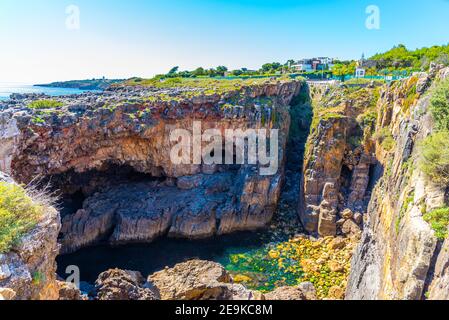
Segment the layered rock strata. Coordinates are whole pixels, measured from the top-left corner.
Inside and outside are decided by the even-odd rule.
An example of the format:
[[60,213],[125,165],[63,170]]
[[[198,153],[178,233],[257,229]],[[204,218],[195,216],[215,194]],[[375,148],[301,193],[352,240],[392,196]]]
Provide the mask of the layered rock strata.
[[375,162],[374,151],[371,145],[362,143],[370,138],[371,125],[360,119],[371,106],[376,98],[377,87],[361,89],[353,93],[345,88],[333,87],[317,87],[313,91],[318,92],[313,96],[314,110],[314,121],[308,141],[305,160],[301,197],[299,212],[300,218],[304,227],[309,233],[325,237],[340,234],[352,236],[360,232],[363,217],[369,197],[370,169]]
[[[388,151],[379,142],[376,147],[376,154],[383,177],[374,190],[367,214],[367,219],[361,242],[354,256],[347,292],[347,299],[387,299],[416,300],[428,298],[433,299],[448,299],[447,280],[448,269],[447,242],[439,243],[432,228],[423,218],[423,213],[443,206],[445,202],[445,188],[436,185],[427,179],[417,165],[419,154],[417,146],[421,140],[429,135],[433,129],[432,118],[429,111],[429,98],[428,90],[431,84],[449,75],[449,69],[444,69],[439,72],[435,71],[395,83],[383,89],[378,106],[379,111],[376,130],[389,130],[394,138],[396,144]],[[416,91],[415,101],[411,104],[406,105],[407,93]]]
[[[285,149],[290,121],[288,104],[301,88],[302,83],[298,81],[280,81],[239,88],[220,94],[199,93],[192,89],[169,89],[118,87],[100,94],[87,94],[57,98],[61,106],[43,110],[29,108],[30,102],[49,98],[42,96],[15,96],[0,107],[2,142],[14,140],[14,147],[0,151],[0,160],[18,181],[27,182],[39,177],[50,182],[65,195],[80,193],[86,198],[82,206],[63,213],[63,230],[62,234],[63,252],[70,252],[105,239],[112,243],[147,242],[166,234],[176,237],[201,238],[243,230],[250,230],[263,227],[271,220],[278,202],[284,173]],[[200,134],[207,129],[216,129],[223,134],[226,130],[279,129],[278,170],[270,175],[261,175],[262,165],[183,164],[174,164],[171,160],[171,152],[176,144],[169,136],[175,130],[185,130],[193,136],[195,123],[201,122]],[[115,181],[112,167],[129,168],[136,175],[141,175],[139,181]],[[203,139],[195,142],[205,151],[210,142]],[[186,90],[191,90],[191,98],[186,98]]]

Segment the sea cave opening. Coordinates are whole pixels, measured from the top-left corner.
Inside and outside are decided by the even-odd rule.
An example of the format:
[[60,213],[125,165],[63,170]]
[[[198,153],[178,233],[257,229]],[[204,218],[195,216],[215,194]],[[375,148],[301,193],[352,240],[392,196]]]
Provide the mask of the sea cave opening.
[[[105,241],[94,242],[77,250],[61,254],[57,260],[59,277],[65,278],[71,275],[65,272],[69,266],[79,267],[81,280],[93,284],[101,272],[115,268],[139,271],[145,276],[182,262],[196,258],[218,262],[236,272],[241,271],[231,260],[232,255],[241,254],[251,256],[260,254],[261,250],[265,250],[268,244],[287,240],[302,231],[297,210],[301,197],[300,185],[303,168],[305,146],[309,135],[313,113],[308,90],[306,86],[292,102],[290,109],[291,120],[290,133],[286,147],[285,162],[285,177],[277,210],[269,228],[250,231],[240,231],[227,235],[213,235],[207,239],[181,239],[169,237],[165,234],[160,234],[151,241],[130,241],[126,243],[112,243]],[[170,202],[169,192],[176,190],[179,179],[165,176],[162,169],[155,168],[153,175],[139,172],[131,166],[112,164],[108,164],[104,168],[83,173],[70,172],[53,176],[48,179],[61,193],[60,207],[62,219],[84,208],[86,203],[96,195],[99,200],[98,206],[113,207],[120,199],[112,197],[107,198],[110,203],[105,205],[100,204],[105,199],[97,195],[114,187],[114,194],[122,195],[126,186],[133,185],[138,187],[129,190],[130,196],[126,210],[140,207],[140,196],[147,197],[141,206],[165,201]],[[208,175],[213,179],[214,175],[227,174],[234,178],[241,166],[233,164],[216,168],[208,168]],[[166,188],[166,192],[155,192],[151,189],[144,190],[139,186],[152,184]],[[99,219],[102,224],[108,223],[116,224],[121,219],[119,214],[109,221]],[[223,190],[224,196],[230,198],[228,188],[218,185],[210,189]],[[194,179],[187,176],[188,184],[195,184]],[[136,218],[132,223],[141,223],[136,212]],[[236,161],[236,146],[234,146],[234,164]],[[195,192],[195,187],[191,190],[184,190],[181,192]],[[110,236],[111,229],[107,229],[106,238]],[[214,158],[215,152],[211,151],[210,156]],[[131,225],[125,225],[120,228],[127,228]],[[192,200],[185,199],[186,204]],[[234,180],[232,184],[240,183]],[[81,227],[75,224],[75,229]]]

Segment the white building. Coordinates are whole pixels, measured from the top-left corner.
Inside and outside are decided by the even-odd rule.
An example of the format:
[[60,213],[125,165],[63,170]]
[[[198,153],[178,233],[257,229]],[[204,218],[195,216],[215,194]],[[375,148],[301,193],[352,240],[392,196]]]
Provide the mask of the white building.
[[299,60],[297,63],[291,66],[295,71],[300,72],[313,72],[319,70],[325,70],[330,69],[333,65],[333,60],[332,58],[324,57],[317,57],[319,58],[305,59]]
[[313,64],[311,63],[301,61],[294,65],[292,65],[292,68],[296,70],[298,72],[312,72],[314,71],[313,66]]
[[355,77],[358,78],[364,78],[366,75],[366,70],[363,68],[357,68],[355,73]]

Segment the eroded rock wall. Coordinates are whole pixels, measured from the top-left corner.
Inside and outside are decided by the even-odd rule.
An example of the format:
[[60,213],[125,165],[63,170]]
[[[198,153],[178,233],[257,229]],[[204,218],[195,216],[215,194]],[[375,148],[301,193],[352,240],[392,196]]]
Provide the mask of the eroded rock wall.
[[15,147],[17,143],[19,134],[19,130],[17,126],[17,121],[12,118],[11,112],[3,112],[0,110],[0,166],[0,170],[7,173],[11,173],[11,168],[12,156],[15,150]]
[[[57,300],[59,297],[59,285],[56,279],[56,257],[59,253],[60,246],[57,242],[58,236],[61,226],[59,214],[54,208],[49,207],[45,209],[44,214],[40,222],[29,232],[8,252],[4,254],[0,254],[0,297],[7,294],[6,299],[23,300]],[[0,181],[5,181],[0,174]]]
[[[418,151],[416,145],[424,138],[432,132],[433,125],[429,110],[429,99],[428,88],[433,81],[448,74],[447,69],[439,72],[435,71],[391,84],[383,89],[378,105],[379,112],[376,131],[390,131],[395,142],[392,150],[386,150],[385,146],[378,142],[376,148],[376,157],[379,162],[378,169],[383,170],[383,176],[375,188],[369,206],[361,242],[352,261],[352,268],[347,291],[347,299],[359,299],[370,300],[383,299],[416,300],[427,298],[447,298],[447,251],[438,249],[439,245],[431,226],[423,220],[423,212],[444,206],[445,190],[425,178],[417,166]],[[410,92],[414,92],[413,86],[417,90],[414,99],[410,104]]]
[[375,160],[372,145],[363,143],[370,139],[370,128],[359,118],[370,106],[375,98],[377,87],[372,87],[358,90],[354,93],[343,87],[317,87],[313,98],[314,110],[314,123],[308,140],[302,185],[302,192],[303,200],[300,204],[299,215],[305,229],[312,234],[322,236],[334,236],[338,234],[355,235],[359,233],[369,194],[370,169]]
[[[99,94],[88,94],[60,98],[62,106],[55,110],[33,110],[25,106],[37,97],[25,96],[7,102],[3,112],[10,117],[5,123],[14,123],[18,129],[14,148],[2,153],[11,165],[9,169],[20,182],[28,182],[38,177],[46,178],[65,194],[83,193],[86,198],[80,209],[63,215],[62,252],[70,252],[105,239],[112,243],[149,242],[160,236],[202,238],[244,230],[251,230],[263,227],[271,220],[279,199],[284,173],[285,151],[290,126],[289,103],[300,91],[303,82],[291,80],[244,87],[221,94],[199,94],[190,98],[180,97],[177,89],[161,91],[143,88],[119,88]],[[273,174],[261,175],[261,165],[244,164],[240,165],[174,164],[170,156],[176,142],[170,140],[170,133],[176,130],[184,130],[193,136],[196,122],[200,122],[200,133],[212,128],[223,134],[226,130],[279,129],[278,166]],[[126,167],[149,178],[143,181],[114,181],[112,167]],[[203,150],[211,142],[200,140]]]

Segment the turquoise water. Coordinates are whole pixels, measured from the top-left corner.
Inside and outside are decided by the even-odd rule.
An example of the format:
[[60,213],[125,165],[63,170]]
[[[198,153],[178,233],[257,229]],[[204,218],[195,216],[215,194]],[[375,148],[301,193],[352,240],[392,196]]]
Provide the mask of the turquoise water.
[[75,89],[69,88],[56,88],[42,87],[25,84],[11,83],[0,83],[0,100],[4,100],[8,99],[11,94],[16,93],[24,94],[25,93],[43,93],[50,96],[58,96],[75,94],[79,94],[87,91],[84,90]]

